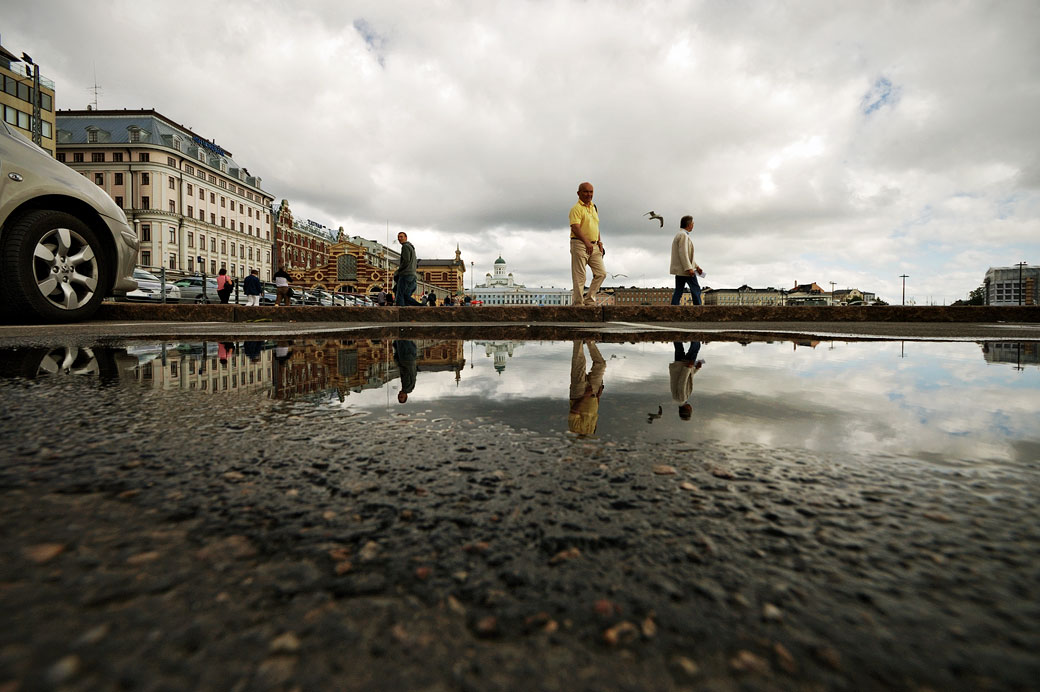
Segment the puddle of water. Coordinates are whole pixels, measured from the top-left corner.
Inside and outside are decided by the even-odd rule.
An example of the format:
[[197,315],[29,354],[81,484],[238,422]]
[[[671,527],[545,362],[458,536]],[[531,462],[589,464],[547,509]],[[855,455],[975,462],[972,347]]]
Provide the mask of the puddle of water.
[[450,339],[380,340],[324,340],[155,343],[138,342],[119,347],[0,350],[0,373],[39,380],[67,375],[150,392],[273,398],[315,408],[338,407],[362,415],[418,415],[429,419],[491,421],[524,430],[611,442],[680,441],[695,455],[699,444],[717,443],[736,449],[743,445],[831,454],[846,453],[913,460],[943,466],[1034,463],[1040,456],[1040,342],[820,342],[816,341],[641,343],[466,341]]

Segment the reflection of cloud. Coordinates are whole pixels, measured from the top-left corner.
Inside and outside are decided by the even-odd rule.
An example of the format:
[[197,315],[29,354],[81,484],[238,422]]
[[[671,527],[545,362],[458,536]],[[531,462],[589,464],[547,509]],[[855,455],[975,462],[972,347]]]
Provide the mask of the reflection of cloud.
[[[715,440],[730,446],[752,443],[767,447],[902,457],[938,461],[1025,459],[1022,455],[1039,443],[1036,427],[1037,378],[1023,382],[1023,372],[989,366],[979,357],[977,344],[916,342],[910,347],[891,342],[852,343],[824,342],[819,348],[791,350],[789,342],[740,344],[716,341],[705,345],[700,354],[708,361],[694,382],[692,422],[683,423],[669,402],[668,365],[674,356],[671,344],[601,344],[608,362],[598,435],[602,437],[696,440]],[[436,415],[463,417],[488,416],[517,427],[543,431],[559,430],[565,423],[570,343],[529,343],[515,351],[507,370],[500,375],[489,358],[479,358],[457,384],[452,373],[420,373],[415,395]],[[351,407],[383,406],[386,397],[377,391],[350,397]],[[666,414],[651,427],[646,425],[645,412],[663,404]]]

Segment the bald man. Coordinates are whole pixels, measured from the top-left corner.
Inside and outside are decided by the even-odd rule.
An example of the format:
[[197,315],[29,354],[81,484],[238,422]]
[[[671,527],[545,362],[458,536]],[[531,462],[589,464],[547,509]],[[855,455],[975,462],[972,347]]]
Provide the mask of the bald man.
[[[595,297],[606,276],[603,260],[604,250],[600,235],[598,211],[593,201],[594,189],[590,182],[582,182],[577,189],[578,201],[571,209],[569,214],[570,230],[570,246],[573,288],[572,295],[572,304],[577,306],[586,305],[595,305]],[[586,296],[584,291],[586,276],[586,265],[592,269],[593,276]]]

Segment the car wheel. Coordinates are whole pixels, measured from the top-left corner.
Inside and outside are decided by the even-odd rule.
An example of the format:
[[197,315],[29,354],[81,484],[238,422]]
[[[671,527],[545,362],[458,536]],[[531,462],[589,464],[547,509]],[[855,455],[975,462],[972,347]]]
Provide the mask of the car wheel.
[[205,298],[201,296],[199,296],[194,300],[195,304],[207,304],[211,301],[209,301]]
[[67,322],[86,319],[94,313],[102,301],[110,283],[110,270],[103,247],[93,230],[69,213],[47,210],[28,212],[10,225],[3,242],[2,257],[3,269],[2,282],[4,293],[14,312],[22,316],[32,313],[48,321]]

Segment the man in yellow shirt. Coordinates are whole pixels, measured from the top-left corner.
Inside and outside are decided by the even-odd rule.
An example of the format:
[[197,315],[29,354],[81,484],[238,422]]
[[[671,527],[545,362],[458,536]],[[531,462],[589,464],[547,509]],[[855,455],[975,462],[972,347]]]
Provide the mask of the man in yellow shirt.
[[[600,235],[598,211],[592,201],[594,192],[593,185],[587,181],[579,185],[577,192],[579,200],[571,209],[569,214],[570,230],[570,247],[573,285],[572,298],[572,305],[595,305],[595,296],[606,277],[606,273],[603,261],[604,251]],[[587,295],[583,294],[586,275],[586,264],[592,269],[593,275]]]

